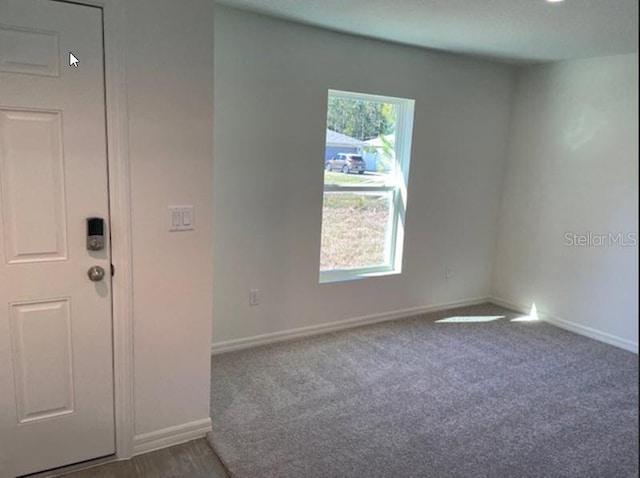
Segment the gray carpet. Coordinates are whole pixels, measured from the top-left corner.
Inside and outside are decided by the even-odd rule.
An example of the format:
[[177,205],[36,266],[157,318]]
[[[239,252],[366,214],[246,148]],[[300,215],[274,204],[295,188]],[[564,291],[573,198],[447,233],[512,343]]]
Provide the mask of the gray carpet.
[[[234,477],[259,478],[542,477],[638,477],[638,356],[539,322],[513,322],[508,320],[519,315],[489,304],[373,325],[297,341],[213,356],[212,363],[212,444]],[[439,319],[455,316],[487,316],[506,315],[504,319],[478,323],[437,323]]]

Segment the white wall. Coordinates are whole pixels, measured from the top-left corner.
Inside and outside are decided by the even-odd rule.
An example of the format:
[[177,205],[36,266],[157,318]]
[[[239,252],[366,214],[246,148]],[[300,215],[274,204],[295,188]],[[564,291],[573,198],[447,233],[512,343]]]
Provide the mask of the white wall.
[[[214,221],[215,249],[213,341],[217,343],[383,312],[486,296],[489,292],[513,75],[509,67],[457,56],[437,53],[320,30],[219,6],[215,19],[215,108]],[[416,99],[415,124],[402,275],[320,285],[318,279],[320,244],[327,89],[331,88]],[[261,306],[248,307],[248,293],[251,288],[262,289]],[[444,265],[453,267],[456,275],[445,281]]]
[[[127,84],[132,191],[135,395],[135,434],[139,435],[209,418],[209,369],[212,302],[212,248],[213,50],[213,0],[138,0],[125,3]],[[170,234],[167,230],[167,205],[195,205],[195,231]]]
[[539,310],[571,323],[580,331],[633,350],[638,348],[638,247],[566,247],[565,233],[585,234],[638,233],[638,54],[575,61],[525,68],[518,75],[507,168],[505,178],[493,289],[494,296],[525,307],[535,302]]

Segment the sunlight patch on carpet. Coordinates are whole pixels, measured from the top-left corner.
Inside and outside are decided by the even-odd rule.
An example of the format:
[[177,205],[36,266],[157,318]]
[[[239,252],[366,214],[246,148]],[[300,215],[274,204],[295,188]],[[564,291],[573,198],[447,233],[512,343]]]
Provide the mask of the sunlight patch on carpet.
[[519,317],[512,319],[511,318],[511,322],[530,322],[537,321],[539,320],[536,306],[535,302],[534,302],[531,307],[529,315]]
[[505,316],[456,316],[434,321],[437,323],[478,323],[489,322],[505,318]]

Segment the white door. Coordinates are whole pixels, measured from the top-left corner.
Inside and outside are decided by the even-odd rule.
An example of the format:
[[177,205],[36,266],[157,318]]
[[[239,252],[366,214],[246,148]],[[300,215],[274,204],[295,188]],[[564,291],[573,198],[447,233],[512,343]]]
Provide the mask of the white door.
[[[111,289],[103,52],[101,9],[51,0],[0,0],[0,476],[21,475],[111,454],[115,451],[113,397]],[[104,218],[105,246],[101,251],[87,250],[87,217]],[[87,274],[92,265],[104,268],[104,279],[93,282]],[[68,65],[70,51],[79,61],[77,67]]]

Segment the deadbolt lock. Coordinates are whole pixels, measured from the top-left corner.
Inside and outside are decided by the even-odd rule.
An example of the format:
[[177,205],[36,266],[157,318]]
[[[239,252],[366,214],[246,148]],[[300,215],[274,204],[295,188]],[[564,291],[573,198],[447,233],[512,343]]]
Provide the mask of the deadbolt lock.
[[87,249],[91,251],[98,251],[104,249],[105,245],[105,230],[104,219],[96,217],[91,218],[87,218]]

